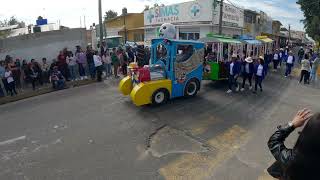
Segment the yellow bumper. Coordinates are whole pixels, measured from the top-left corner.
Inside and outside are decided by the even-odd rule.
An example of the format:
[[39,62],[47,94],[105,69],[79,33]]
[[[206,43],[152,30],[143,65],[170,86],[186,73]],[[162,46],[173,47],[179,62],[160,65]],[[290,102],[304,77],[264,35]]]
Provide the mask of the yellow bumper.
[[168,90],[171,96],[172,88],[172,84],[171,80],[165,79],[167,80],[160,80],[147,82],[141,83],[135,86],[131,92],[131,94],[130,95],[133,102],[136,106],[140,106],[153,103],[152,102],[152,96],[155,91],[159,89],[164,88]]
[[124,95],[129,95],[131,92],[133,88],[132,83],[131,77],[128,76],[124,78],[120,81],[119,86],[119,91]]

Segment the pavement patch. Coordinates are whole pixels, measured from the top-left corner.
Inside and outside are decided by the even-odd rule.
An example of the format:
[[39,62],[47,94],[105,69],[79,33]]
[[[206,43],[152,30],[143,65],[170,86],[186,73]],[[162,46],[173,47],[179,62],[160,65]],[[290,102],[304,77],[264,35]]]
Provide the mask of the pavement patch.
[[247,142],[250,136],[248,131],[236,125],[217,136],[207,142],[214,151],[210,151],[205,153],[198,153],[186,154],[182,155],[177,159],[167,165],[159,169],[160,174],[167,180],[200,180],[212,176],[215,169],[222,163],[234,156],[237,151],[241,146]]
[[206,152],[209,150],[202,143],[184,133],[185,132],[169,127],[170,126],[166,126],[157,131],[157,133],[152,136],[150,140],[150,146],[148,150],[154,157],[158,157],[159,158],[166,155],[170,154],[185,153],[197,153]]

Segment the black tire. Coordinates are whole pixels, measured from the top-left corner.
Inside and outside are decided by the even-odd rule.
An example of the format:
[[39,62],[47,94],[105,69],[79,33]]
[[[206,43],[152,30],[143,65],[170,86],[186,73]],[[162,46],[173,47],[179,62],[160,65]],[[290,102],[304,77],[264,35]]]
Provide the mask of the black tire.
[[192,97],[196,96],[200,88],[200,84],[198,80],[196,79],[192,79],[190,80],[189,80],[185,87],[184,93],[185,97]]
[[168,90],[164,89],[159,89],[153,93],[152,98],[152,104],[154,105],[158,105],[166,103],[168,101],[169,95]]

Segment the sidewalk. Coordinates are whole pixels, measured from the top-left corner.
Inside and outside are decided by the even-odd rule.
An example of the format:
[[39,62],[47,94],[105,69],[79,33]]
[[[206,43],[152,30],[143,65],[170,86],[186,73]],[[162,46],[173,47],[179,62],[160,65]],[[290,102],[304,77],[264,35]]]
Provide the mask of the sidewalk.
[[[16,96],[10,96],[0,97],[0,105],[8,103],[17,101],[28,98],[41,95],[44,94],[56,91],[52,88],[51,84],[47,84],[47,85],[40,86],[40,88],[34,91],[30,88],[24,89],[22,91],[20,90],[16,90],[18,91],[18,95]],[[89,84],[96,82],[95,80],[80,80],[82,81],[66,82],[66,89],[71,88],[72,88]]]

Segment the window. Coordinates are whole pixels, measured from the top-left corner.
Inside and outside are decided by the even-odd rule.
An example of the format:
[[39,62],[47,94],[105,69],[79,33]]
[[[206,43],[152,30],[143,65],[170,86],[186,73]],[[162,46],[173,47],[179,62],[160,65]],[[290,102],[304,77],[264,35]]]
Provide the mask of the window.
[[166,48],[163,44],[159,44],[157,47],[156,51],[158,52],[156,52],[157,58],[157,59],[164,60],[166,59],[167,55],[167,49]]
[[200,33],[196,32],[183,32],[179,33],[179,39],[184,40],[198,40],[200,36]]
[[134,34],[134,40],[135,42],[144,41],[144,35],[142,34]]
[[192,56],[194,49],[193,51],[193,46],[191,45],[178,45],[177,48],[176,62],[178,63],[186,61]]

